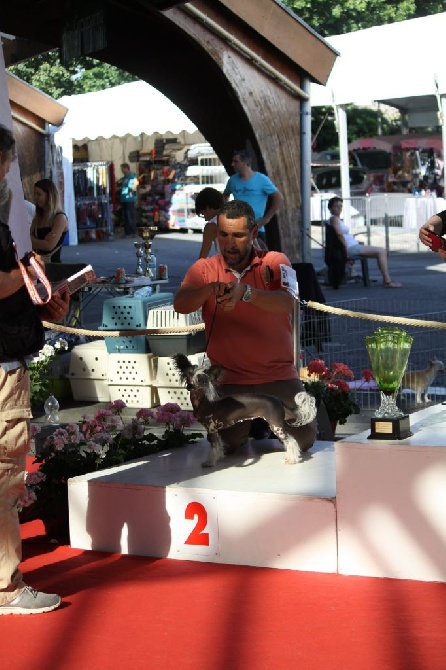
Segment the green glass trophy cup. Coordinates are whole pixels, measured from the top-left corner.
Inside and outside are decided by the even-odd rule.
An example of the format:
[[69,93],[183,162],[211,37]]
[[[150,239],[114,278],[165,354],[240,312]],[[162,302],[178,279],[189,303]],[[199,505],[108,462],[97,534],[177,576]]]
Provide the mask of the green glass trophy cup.
[[374,334],[365,338],[372,369],[381,395],[381,403],[371,420],[371,433],[368,439],[404,439],[411,436],[409,415],[405,414],[397,407],[396,398],[408,360],[413,340],[412,336],[402,329],[389,327],[375,329]]

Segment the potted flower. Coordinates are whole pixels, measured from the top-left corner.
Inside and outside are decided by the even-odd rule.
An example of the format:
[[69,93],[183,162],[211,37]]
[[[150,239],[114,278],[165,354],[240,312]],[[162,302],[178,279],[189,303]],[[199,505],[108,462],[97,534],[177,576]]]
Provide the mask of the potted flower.
[[52,344],[46,343],[38,354],[28,366],[30,375],[30,391],[31,405],[34,409],[43,407],[44,402],[51,393],[55,392],[52,366],[58,355],[68,350],[68,342],[60,337]]
[[323,401],[334,433],[337,424],[345,424],[349,415],[359,413],[360,408],[353,398],[348,382],[354,378],[352,370],[346,365],[342,363],[333,363],[328,367],[322,359],[315,359],[307,365],[308,378],[303,380],[304,385],[307,392],[314,396],[318,405]]
[[[128,423],[123,422],[122,412],[126,405],[121,400],[112,402],[107,409],[98,410],[91,420],[86,416],[81,424],[71,424],[57,428],[46,438],[35,460],[39,470],[26,474],[26,489],[24,498],[19,502],[19,508],[22,512],[22,519],[39,518],[43,520],[49,536],[66,541],[68,537],[68,479],[76,476],[119,465],[125,462],[168,449],[181,447],[203,437],[202,433],[184,431],[195,421],[191,411],[182,410],[178,404],[170,403],[154,409],[140,409]],[[40,427],[32,423],[33,438],[40,432]],[[32,505],[32,515],[27,509]]]

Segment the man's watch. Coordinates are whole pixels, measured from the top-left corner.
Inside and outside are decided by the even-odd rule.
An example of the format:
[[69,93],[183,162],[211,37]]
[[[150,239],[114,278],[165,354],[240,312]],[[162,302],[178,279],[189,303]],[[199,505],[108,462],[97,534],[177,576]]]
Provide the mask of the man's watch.
[[244,302],[249,302],[251,299],[252,293],[251,286],[247,284],[245,286],[245,291],[241,299]]

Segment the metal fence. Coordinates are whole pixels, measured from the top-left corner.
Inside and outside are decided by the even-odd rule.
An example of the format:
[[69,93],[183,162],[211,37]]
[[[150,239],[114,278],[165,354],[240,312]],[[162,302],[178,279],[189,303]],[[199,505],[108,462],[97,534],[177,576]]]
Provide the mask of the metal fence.
[[[365,337],[372,334],[375,329],[390,324],[364,318],[321,312],[315,309],[305,308],[300,314],[300,334],[302,365],[306,366],[313,358],[322,358],[327,365],[337,362],[344,363],[353,370],[355,382],[361,382],[363,370],[371,368],[365,343]],[[446,311],[438,311],[438,306],[434,301],[418,300],[391,300],[385,303],[384,311],[382,300],[370,298],[360,298],[330,303],[330,306],[367,315],[395,316],[399,314],[425,321],[446,322]],[[446,363],[446,337],[443,329],[403,325],[404,329],[414,337],[407,370],[420,370],[426,368],[429,360],[435,357]],[[379,394],[357,383],[358,388],[353,389],[356,401],[365,409],[376,409],[379,405]],[[446,400],[445,375],[439,372],[429,387],[429,400],[435,402]],[[415,392],[403,387],[400,400],[402,409],[416,409]]]
[[[350,226],[351,233],[358,237],[358,241],[369,245],[386,247],[387,251],[410,252],[426,251],[428,249],[420,243],[418,237],[418,228],[434,214],[446,208],[446,199],[430,196],[422,197],[399,193],[392,194],[374,194],[370,196],[353,197],[344,200],[343,217]],[[327,204],[332,194],[318,194],[312,198],[312,220],[311,235],[314,240],[323,246],[325,242],[324,228],[321,224],[329,219],[330,215]]]

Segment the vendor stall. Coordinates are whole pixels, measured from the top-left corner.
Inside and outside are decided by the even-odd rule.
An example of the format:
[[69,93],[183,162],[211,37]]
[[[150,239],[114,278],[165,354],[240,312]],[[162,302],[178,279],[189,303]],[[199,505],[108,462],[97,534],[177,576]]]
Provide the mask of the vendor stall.
[[386,192],[400,192],[419,193],[423,190],[435,191],[439,196],[443,195],[443,156],[442,139],[440,134],[428,134],[411,133],[406,134],[365,138],[358,139],[348,145],[349,151],[378,149],[386,151],[393,156],[387,180],[386,187]]

